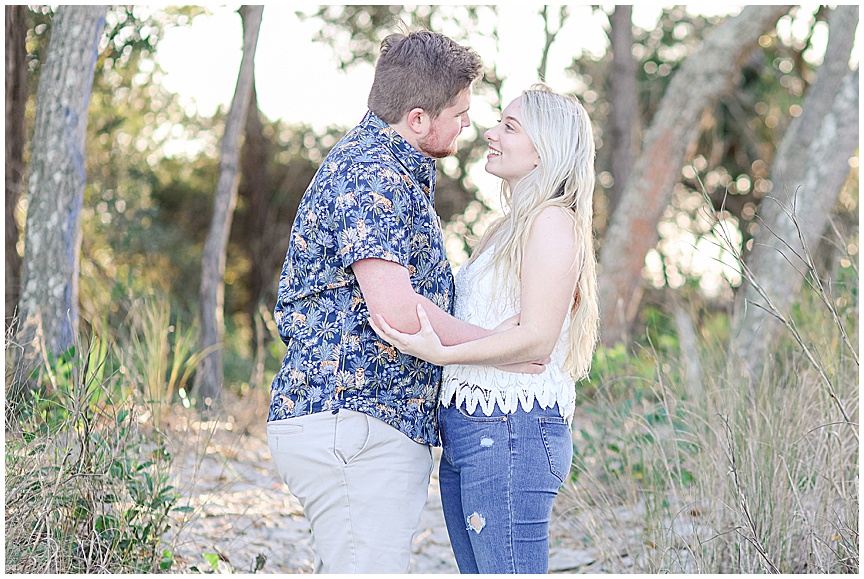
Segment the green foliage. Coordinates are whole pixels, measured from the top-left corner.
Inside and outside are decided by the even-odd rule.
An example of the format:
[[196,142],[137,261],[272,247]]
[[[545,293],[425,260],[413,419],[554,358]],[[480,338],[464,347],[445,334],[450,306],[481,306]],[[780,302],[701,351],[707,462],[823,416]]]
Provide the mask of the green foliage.
[[154,296],[145,298],[130,312],[132,327],[129,346],[124,357],[125,363],[131,368],[136,379],[132,383],[139,391],[153,412],[153,421],[156,428],[161,428],[162,418],[177,394],[185,390],[191,375],[200,361],[209,351],[196,352],[198,331],[195,325],[184,328],[179,318],[172,318],[171,305],[165,297]]
[[207,553],[203,553],[203,556],[208,563],[211,567],[213,571],[217,570],[220,559],[219,555],[216,553],[205,552]]
[[620,342],[613,346],[597,346],[588,379],[578,384],[579,391],[587,397],[602,393],[615,397],[634,395],[640,398],[650,394],[650,385],[655,377],[658,359],[669,353],[677,350],[678,342],[675,329],[669,316],[657,307],[648,306],[643,312],[645,332],[630,344]]
[[[621,393],[622,388],[629,392],[637,393],[642,396],[654,373],[654,363],[645,350],[633,355],[624,343],[619,343],[612,347],[599,346],[595,353],[588,379],[578,385],[581,392],[590,396],[602,391],[609,391],[615,393]],[[630,378],[626,384],[623,380],[625,377]]]
[[[169,515],[179,496],[168,480],[172,457],[162,433],[146,425],[159,410],[128,384],[142,383],[143,367],[128,366],[122,354],[129,344],[116,342],[112,336],[94,334],[86,347],[79,347],[47,361],[31,375],[34,387],[17,414],[7,425],[5,454],[6,466],[6,572],[138,572],[145,573],[170,568],[170,551],[159,550],[162,535],[169,529]],[[149,364],[158,367],[161,361],[150,358]]]

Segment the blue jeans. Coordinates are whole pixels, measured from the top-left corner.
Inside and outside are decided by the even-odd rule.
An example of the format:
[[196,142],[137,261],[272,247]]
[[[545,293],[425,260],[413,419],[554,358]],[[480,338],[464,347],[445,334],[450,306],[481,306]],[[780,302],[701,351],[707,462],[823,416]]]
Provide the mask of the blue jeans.
[[471,415],[464,408],[439,406],[438,417],[443,447],[439,476],[443,510],[450,541],[461,573],[548,573],[549,526],[554,498],[570,470],[573,448],[569,425],[559,414],[557,405],[543,410],[536,403],[529,413],[520,408],[507,416],[496,407],[492,416],[485,416],[479,405]]

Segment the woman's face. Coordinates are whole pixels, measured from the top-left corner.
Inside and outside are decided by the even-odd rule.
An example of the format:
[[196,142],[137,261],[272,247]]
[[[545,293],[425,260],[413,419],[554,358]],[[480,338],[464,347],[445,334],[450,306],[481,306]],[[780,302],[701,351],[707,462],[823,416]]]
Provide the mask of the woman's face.
[[485,169],[489,173],[506,180],[512,190],[516,183],[536,167],[540,163],[540,158],[522,124],[521,109],[521,97],[514,100],[504,109],[501,120],[498,125],[486,131],[485,137],[489,143],[489,152]]

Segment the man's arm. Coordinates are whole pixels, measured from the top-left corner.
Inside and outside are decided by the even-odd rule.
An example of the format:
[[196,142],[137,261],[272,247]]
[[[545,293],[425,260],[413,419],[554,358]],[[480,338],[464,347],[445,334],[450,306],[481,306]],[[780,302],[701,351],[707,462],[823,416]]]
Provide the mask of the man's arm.
[[366,258],[355,262],[351,265],[371,316],[381,314],[393,328],[405,333],[416,333],[421,329],[415,306],[420,303],[426,311],[433,327],[444,345],[453,345],[475,340],[491,335],[495,331],[482,328],[460,320],[441,309],[428,299],[416,293],[411,285],[408,270],[400,264],[382,259]]
[[530,230],[523,257],[520,287],[520,313],[519,324],[504,331],[470,341],[447,346],[442,341],[425,313],[425,304],[418,305],[422,331],[412,333],[392,332],[393,327],[385,317],[373,316],[374,330],[400,350],[438,365],[461,364],[498,365],[549,357],[557,343],[574,294],[579,274],[577,257],[580,250],[577,246],[572,225],[572,217],[564,208],[548,207],[539,214]]

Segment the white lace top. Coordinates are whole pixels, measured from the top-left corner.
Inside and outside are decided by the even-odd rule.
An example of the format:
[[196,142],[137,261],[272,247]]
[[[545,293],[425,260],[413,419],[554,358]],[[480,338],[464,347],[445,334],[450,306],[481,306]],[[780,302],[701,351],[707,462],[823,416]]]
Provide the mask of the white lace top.
[[[575,385],[573,380],[563,368],[567,355],[567,333],[570,321],[568,313],[550,360],[542,374],[526,374],[506,372],[490,366],[468,365],[449,365],[444,367],[440,397],[440,404],[448,407],[454,396],[457,407],[465,401],[468,412],[473,412],[479,403],[485,415],[491,415],[495,405],[505,413],[513,413],[520,403],[524,411],[530,411],[536,400],[542,408],[550,408],[557,402],[561,416],[571,421],[575,406]],[[519,311],[518,299],[514,307],[506,288],[495,287],[493,269],[490,265],[492,253],[491,248],[485,251],[472,263],[462,267],[455,277],[455,300],[454,317],[485,328],[494,328],[501,322]]]

